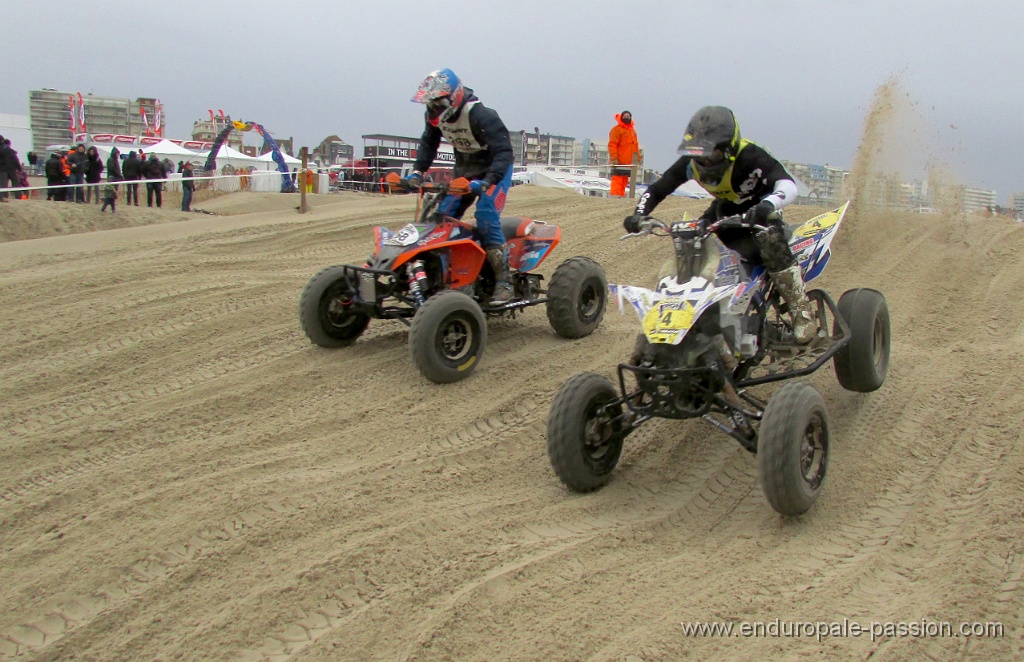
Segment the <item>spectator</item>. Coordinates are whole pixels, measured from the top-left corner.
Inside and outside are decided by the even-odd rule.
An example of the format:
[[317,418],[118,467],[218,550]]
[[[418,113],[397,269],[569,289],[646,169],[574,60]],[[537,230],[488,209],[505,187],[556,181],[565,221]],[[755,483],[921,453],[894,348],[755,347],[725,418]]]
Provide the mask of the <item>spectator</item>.
[[608,146],[609,158],[612,170],[610,195],[614,197],[624,197],[626,187],[630,174],[634,156],[639,153],[637,136],[630,111],[624,110],[619,114],[615,116],[616,124],[610,131]]
[[155,195],[157,209],[162,207],[162,180],[166,178],[167,174],[164,164],[158,158],[155,154],[151,154],[146,162],[142,165],[142,173],[147,181],[146,185],[147,191],[147,206],[152,208]]
[[0,135],[0,201],[7,202],[7,195],[6,190],[9,182],[14,182],[17,187],[17,171],[20,166],[16,153],[10,146],[10,142]]
[[64,164],[61,156],[59,152],[53,152],[43,167],[47,182],[47,200],[62,201],[66,199],[67,191],[64,187],[68,181],[64,171]]
[[109,158],[106,163],[106,168],[108,181],[119,182],[123,180],[121,165],[121,158],[120,153],[117,147],[113,147]]
[[126,186],[127,201],[126,204],[138,206],[139,204],[138,190],[139,184],[135,183],[142,178],[142,163],[136,155],[136,151],[130,151],[123,165],[122,172],[124,180],[129,182]]
[[38,175],[38,155],[33,151],[29,151],[26,156],[29,164],[30,168],[34,175]]
[[313,189],[313,173],[312,169],[307,168],[304,172],[304,181],[306,192],[307,194],[312,193]]
[[116,212],[117,186],[108,174],[108,183],[104,186],[103,193],[103,205],[101,208],[101,214],[109,205],[112,214]]
[[92,198],[95,197],[95,205],[100,203],[100,184],[104,167],[103,163],[95,146],[90,146],[86,153],[87,158],[85,168],[85,179],[86,183],[85,192],[85,199],[87,203],[92,202]]
[[175,165],[171,159],[165,157],[162,161],[163,168],[166,174],[177,172],[180,172],[180,169],[176,169]]
[[[17,172],[18,182],[18,186],[24,189],[16,197],[25,200],[29,198],[30,191],[27,190],[31,186],[30,182],[28,178],[28,174],[26,170],[21,167]],[[37,196],[37,192],[31,192],[33,196]]]
[[191,211],[191,203],[195,188],[194,176],[193,171],[193,165],[189,162],[183,162],[181,171],[182,177],[182,197],[181,210],[187,212]]
[[84,203],[85,199],[84,183],[87,160],[85,145],[80,142],[67,158],[67,163],[70,169],[69,183],[74,189],[68,192],[69,202]]

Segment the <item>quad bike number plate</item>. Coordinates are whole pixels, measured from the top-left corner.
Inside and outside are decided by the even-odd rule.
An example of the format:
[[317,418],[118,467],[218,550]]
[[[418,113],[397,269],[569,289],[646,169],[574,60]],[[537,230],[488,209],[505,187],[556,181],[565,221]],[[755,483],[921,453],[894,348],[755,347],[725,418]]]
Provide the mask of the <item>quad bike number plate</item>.
[[418,228],[412,224],[408,224],[395,234],[381,243],[397,246],[407,246],[416,243],[420,237]]
[[674,343],[693,325],[695,309],[688,301],[667,300],[660,302],[649,310],[645,315],[642,323],[645,335],[653,343]]

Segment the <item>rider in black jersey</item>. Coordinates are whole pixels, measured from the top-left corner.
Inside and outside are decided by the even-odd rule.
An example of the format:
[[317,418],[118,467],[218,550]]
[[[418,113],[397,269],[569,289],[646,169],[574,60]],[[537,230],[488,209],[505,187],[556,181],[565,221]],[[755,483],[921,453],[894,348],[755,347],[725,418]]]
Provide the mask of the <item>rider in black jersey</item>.
[[716,234],[725,245],[739,252],[746,259],[764,264],[792,314],[795,340],[804,345],[814,337],[816,326],[811,304],[806,295],[801,271],[787,241],[781,209],[797,197],[796,183],[783,165],[766,150],[741,136],[734,114],[727,107],[709,106],[699,109],[689,123],[678,151],[681,156],[641,197],[633,214],[625,219],[624,226],[629,233],[639,232],[641,223],[663,199],[688,180],[694,180],[716,199],[701,216],[702,221],[709,223],[726,216],[745,214],[747,227],[720,229]]

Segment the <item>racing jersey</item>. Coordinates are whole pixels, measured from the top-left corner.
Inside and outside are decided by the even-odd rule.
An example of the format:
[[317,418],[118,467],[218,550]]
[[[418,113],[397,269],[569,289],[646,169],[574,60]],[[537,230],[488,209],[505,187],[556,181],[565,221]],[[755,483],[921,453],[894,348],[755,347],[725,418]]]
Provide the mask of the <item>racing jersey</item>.
[[501,181],[514,162],[514,155],[508,131],[496,111],[485,106],[474,96],[472,90],[467,88],[465,96],[467,100],[455,115],[447,122],[440,122],[435,126],[428,120],[421,139],[414,170],[425,173],[432,164],[443,136],[454,146],[455,164],[452,176],[473,179],[486,179],[491,185]]
[[702,218],[715,219],[745,212],[764,199],[771,200],[777,211],[797,198],[797,188],[795,182],[783,165],[766,150],[753,142],[742,140],[734,161],[724,175],[721,182],[714,184],[701,181],[690,156],[682,156],[654,183],[650,185],[637,204],[635,214],[648,216],[660,202],[682,184],[692,179],[716,199],[703,214]]

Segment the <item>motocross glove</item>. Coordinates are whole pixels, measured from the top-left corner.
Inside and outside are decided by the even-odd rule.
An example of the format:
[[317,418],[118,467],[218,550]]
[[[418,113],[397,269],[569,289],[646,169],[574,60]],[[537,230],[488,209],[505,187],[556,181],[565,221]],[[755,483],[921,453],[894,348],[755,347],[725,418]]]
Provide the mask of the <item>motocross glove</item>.
[[489,187],[488,181],[483,180],[474,180],[470,182],[469,188],[471,193],[476,194],[482,194],[486,192]]
[[402,183],[404,187],[412,189],[420,187],[422,184],[423,179],[422,174],[414,170],[403,178]]
[[776,210],[774,205],[771,201],[763,200],[747,212],[746,221],[749,225],[756,226],[767,227],[768,223],[768,217]]
[[641,232],[641,225],[647,218],[646,216],[638,214],[634,214],[629,216],[624,219],[623,224],[624,229],[629,233],[633,234]]

